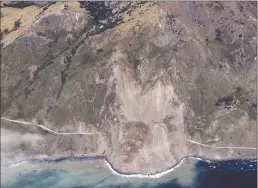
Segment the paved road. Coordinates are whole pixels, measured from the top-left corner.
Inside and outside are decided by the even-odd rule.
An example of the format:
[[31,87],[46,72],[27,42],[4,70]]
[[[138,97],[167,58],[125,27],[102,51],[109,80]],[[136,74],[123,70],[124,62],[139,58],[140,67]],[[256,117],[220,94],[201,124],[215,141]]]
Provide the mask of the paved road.
[[235,146],[229,147],[217,147],[203,144],[192,140],[187,139],[187,142],[190,142],[194,144],[200,145],[204,147],[212,148],[217,149],[246,149],[255,150],[258,148],[250,147],[233,147]]
[[57,132],[50,129],[45,126],[29,122],[20,120],[13,120],[8,118],[2,117],[1,118],[1,119],[7,121],[11,122],[18,123],[26,125],[34,125],[39,127],[45,130],[58,135],[89,135],[98,134],[96,133],[80,132],[72,132],[74,133],[68,132]]
[[[54,131],[42,125],[37,124],[25,121],[19,120],[13,120],[8,118],[2,117],[1,118],[1,119],[6,121],[18,123],[26,125],[34,125],[39,127],[45,130],[58,135],[88,135],[97,134],[97,133],[79,132],[70,133],[64,132],[63,133]],[[242,149],[257,150],[257,148],[253,147],[233,147],[235,146],[229,147],[217,147],[204,144],[198,142],[193,140],[187,139],[185,140],[193,144],[202,145],[200,146],[216,149]]]

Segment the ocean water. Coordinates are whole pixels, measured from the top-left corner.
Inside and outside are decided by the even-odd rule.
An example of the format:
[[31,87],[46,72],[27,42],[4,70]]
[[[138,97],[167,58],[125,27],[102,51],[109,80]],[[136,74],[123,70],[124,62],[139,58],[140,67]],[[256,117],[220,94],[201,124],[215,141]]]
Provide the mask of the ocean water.
[[215,161],[211,161],[194,158],[188,158],[181,161],[179,165],[169,170],[168,173],[159,174],[155,179],[155,175],[151,176],[132,175],[121,175],[113,170],[110,167],[105,160],[95,159],[97,160],[76,160],[72,159],[53,161],[36,161],[24,162],[14,165],[8,167],[6,166],[1,167],[1,187],[4,188],[83,188],[112,188],[118,188],[122,187],[129,188],[149,188],[147,187],[156,188],[225,188],[257,188],[257,160],[245,160]]

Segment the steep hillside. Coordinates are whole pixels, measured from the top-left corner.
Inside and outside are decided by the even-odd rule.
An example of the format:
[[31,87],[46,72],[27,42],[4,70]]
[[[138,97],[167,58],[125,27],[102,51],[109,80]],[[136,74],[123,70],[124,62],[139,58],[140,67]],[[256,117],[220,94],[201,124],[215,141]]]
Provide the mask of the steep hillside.
[[[17,141],[5,146],[3,155],[7,158],[36,156],[41,155],[55,156],[83,154],[88,155],[105,155],[115,167],[125,172],[155,173],[174,165],[185,156],[198,156],[211,159],[248,158],[256,157],[256,138],[257,92],[256,87],[257,25],[256,2],[168,2],[167,3],[129,2],[103,2],[61,3],[42,5],[31,5],[19,9],[7,6],[2,8],[1,23],[1,30],[11,30],[13,21],[20,19],[22,26],[9,33],[3,35],[1,58],[1,116],[13,120],[18,119],[36,124],[25,125],[2,119],[2,135],[15,137],[28,134]],[[93,134],[87,135],[79,134],[72,135],[56,134],[34,125],[42,125],[56,132],[88,132]],[[28,16],[28,10],[32,16]]]

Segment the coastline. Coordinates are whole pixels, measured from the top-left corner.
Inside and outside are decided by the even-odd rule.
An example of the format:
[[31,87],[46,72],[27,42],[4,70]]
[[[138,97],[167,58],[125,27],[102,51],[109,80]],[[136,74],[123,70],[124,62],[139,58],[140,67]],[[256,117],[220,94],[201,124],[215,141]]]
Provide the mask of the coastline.
[[[126,178],[140,178],[155,179],[160,178],[164,176],[173,171],[179,167],[186,161],[190,159],[192,159],[209,163],[217,162],[222,161],[226,161],[226,159],[224,160],[211,160],[203,158],[196,156],[187,156],[181,159],[177,164],[170,167],[166,170],[165,171],[157,172],[154,174],[147,174],[135,173],[123,172],[113,166],[106,156],[101,155],[93,156],[82,155],[78,155],[76,156],[63,156],[57,157],[39,156],[35,158],[30,159],[21,161],[14,164],[8,165],[8,166],[3,168],[5,168],[16,167],[22,164],[27,163],[35,163],[33,162],[40,163],[58,163],[66,160],[75,161],[81,161],[88,160],[86,161],[95,160],[99,160],[103,161],[105,165],[113,175],[114,175]],[[253,158],[247,160],[257,161],[257,159],[251,159]],[[242,160],[240,159],[229,159],[232,160]]]

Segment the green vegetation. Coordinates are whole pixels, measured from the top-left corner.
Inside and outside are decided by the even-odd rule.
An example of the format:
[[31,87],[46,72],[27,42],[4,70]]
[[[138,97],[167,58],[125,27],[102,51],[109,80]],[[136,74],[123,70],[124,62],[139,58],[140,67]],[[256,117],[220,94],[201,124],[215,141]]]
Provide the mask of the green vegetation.
[[53,108],[50,113],[50,120],[57,126],[62,125],[66,122],[69,117],[69,116],[71,113],[69,109],[69,103],[72,101],[68,100],[62,104],[59,105],[61,106],[55,107]]
[[21,19],[17,20],[14,22],[14,26],[13,31],[17,30],[21,25],[21,20],[19,20]]
[[133,62],[133,72],[135,79],[136,79],[138,75],[137,74],[137,68],[141,63],[141,61],[137,59],[134,59]]
[[138,21],[135,26],[133,28],[133,35],[135,35],[139,33],[145,24],[140,24]]
[[3,31],[4,34],[8,34],[9,32],[8,28],[5,28]]
[[22,151],[26,151],[28,149],[28,145],[27,144],[23,142],[22,144],[21,142],[21,149]]

